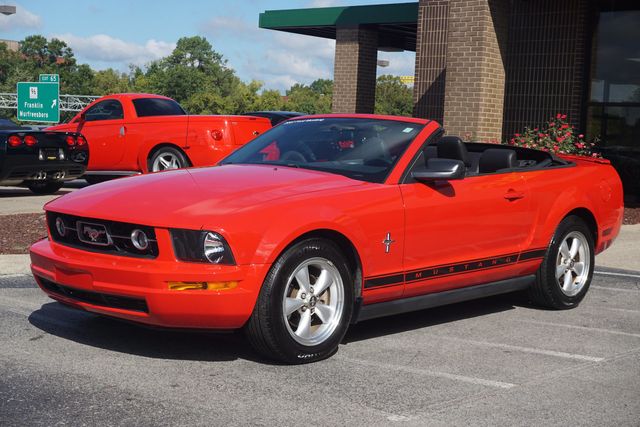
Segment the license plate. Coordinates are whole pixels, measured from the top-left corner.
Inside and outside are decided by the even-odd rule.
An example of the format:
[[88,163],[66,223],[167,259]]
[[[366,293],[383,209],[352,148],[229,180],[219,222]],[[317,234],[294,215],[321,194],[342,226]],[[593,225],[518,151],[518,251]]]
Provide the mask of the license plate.
[[39,159],[45,161],[55,161],[60,159],[64,157],[64,155],[61,151],[60,149],[54,148],[43,148],[45,149],[40,149],[39,155]]

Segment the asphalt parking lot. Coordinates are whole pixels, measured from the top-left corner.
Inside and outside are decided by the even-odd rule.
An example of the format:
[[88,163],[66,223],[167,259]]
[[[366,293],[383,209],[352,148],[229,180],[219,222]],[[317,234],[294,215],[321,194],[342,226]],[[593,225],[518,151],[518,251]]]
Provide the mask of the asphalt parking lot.
[[609,273],[596,275],[587,298],[579,308],[569,311],[548,311],[531,307],[519,295],[509,295],[365,322],[351,328],[337,355],[320,363],[295,367],[274,365],[255,356],[241,334],[189,333],[148,329],[69,309],[45,297],[28,274],[0,275],[0,425],[167,425],[171,424],[210,425],[579,425],[640,425],[640,274]]

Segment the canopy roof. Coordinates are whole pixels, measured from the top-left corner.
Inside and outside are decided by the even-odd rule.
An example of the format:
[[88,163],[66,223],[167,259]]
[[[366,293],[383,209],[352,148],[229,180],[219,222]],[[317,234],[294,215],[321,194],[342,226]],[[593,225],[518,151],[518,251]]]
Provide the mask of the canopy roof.
[[277,10],[267,10],[259,15],[259,27],[269,29],[332,39],[336,39],[336,28],[343,27],[369,26],[377,29],[380,49],[395,49],[415,51],[418,13],[418,2],[405,3],[336,7]]

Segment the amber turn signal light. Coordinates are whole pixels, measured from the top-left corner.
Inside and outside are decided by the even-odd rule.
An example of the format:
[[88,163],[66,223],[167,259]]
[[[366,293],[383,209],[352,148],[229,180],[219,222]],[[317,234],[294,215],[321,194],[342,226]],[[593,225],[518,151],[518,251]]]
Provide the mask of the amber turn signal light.
[[189,290],[225,290],[232,289],[237,287],[238,283],[237,281],[231,281],[227,282],[168,282],[169,289],[178,291]]

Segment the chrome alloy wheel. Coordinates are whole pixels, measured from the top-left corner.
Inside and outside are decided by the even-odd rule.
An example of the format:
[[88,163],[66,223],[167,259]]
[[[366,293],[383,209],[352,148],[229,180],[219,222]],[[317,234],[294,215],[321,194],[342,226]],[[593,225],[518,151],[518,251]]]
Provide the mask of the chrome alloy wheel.
[[155,172],[159,171],[177,169],[181,167],[180,163],[180,159],[174,154],[170,152],[164,152],[157,156],[153,162],[152,167],[152,171]]
[[322,343],[330,337],[339,325],[342,316],[344,304],[344,286],[341,275],[333,263],[323,257],[309,258],[296,267],[293,273],[288,279],[283,300],[283,310],[284,322],[291,337],[300,344],[307,346],[314,346]]
[[575,296],[581,291],[588,279],[590,268],[590,249],[586,238],[581,232],[573,231],[566,235],[560,245],[556,260],[556,271],[555,276],[562,292],[568,296]]

